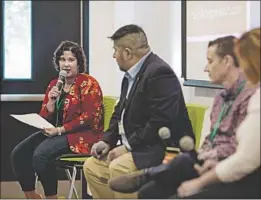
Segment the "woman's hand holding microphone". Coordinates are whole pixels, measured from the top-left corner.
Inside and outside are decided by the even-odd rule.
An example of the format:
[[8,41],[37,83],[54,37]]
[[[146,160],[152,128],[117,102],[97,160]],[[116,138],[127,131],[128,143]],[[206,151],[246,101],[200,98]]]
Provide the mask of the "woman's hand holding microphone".
[[[47,110],[51,113],[54,112],[55,108],[55,104],[57,99],[58,99],[61,94],[61,90],[60,92],[57,86],[53,86],[51,90],[49,91],[48,96],[48,102],[46,106]],[[44,133],[49,136],[53,136],[60,135],[65,132],[65,131],[64,127],[55,127],[53,128],[44,128]]]
[[60,92],[57,86],[53,86],[51,90],[49,91],[48,95],[48,99],[47,108],[48,112],[52,113],[53,112],[54,112],[56,100],[58,99],[61,94],[61,90]]

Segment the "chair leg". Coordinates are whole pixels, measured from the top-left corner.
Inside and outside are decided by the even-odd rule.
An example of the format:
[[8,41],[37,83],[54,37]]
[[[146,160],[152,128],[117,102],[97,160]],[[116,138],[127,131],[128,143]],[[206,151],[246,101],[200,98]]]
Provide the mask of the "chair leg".
[[39,191],[38,178],[39,180],[39,178],[37,174],[35,174],[36,179],[35,180],[35,185],[36,191],[40,192]]
[[37,185],[38,179],[38,175],[36,173],[35,177],[36,175],[35,184],[36,185]]
[[74,194],[77,200],[78,198],[79,200],[79,197],[76,189],[74,183],[75,185],[75,181],[77,173],[77,168],[75,167],[73,167],[73,172],[72,176],[71,176],[69,169],[67,169],[65,170],[68,178],[70,181],[70,188],[68,196],[68,199],[71,199],[72,197],[73,192]]

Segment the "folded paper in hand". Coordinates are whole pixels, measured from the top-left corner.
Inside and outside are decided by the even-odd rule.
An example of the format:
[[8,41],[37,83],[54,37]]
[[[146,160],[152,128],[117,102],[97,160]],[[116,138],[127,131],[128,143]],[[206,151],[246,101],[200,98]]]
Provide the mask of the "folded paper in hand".
[[20,121],[31,126],[35,127],[39,129],[48,128],[53,128],[54,126],[38,114],[36,113],[33,113],[29,114],[25,114],[17,115],[11,114],[11,116]]

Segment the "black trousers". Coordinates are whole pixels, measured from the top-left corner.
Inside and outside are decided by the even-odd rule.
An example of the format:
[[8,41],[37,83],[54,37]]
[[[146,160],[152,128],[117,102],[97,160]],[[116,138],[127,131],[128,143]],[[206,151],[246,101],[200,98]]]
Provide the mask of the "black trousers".
[[11,154],[11,162],[13,169],[14,173],[20,184],[23,191],[31,191],[35,190],[35,173],[37,174],[43,186],[44,190],[46,196],[56,195],[58,182],[56,175],[56,168],[54,162],[57,158],[63,154],[70,152],[69,146],[65,135],[58,136],[52,137],[48,137],[43,134],[40,131],[33,134],[18,144],[13,150]]
[[143,199],[155,199],[168,198],[172,195],[176,194],[176,190],[183,181],[198,177],[199,176],[197,172],[194,168],[194,165],[196,161],[195,158],[188,153],[183,153],[172,160],[167,164],[163,164],[156,167],[152,167],[148,169],[148,174],[150,177],[151,181],[146,184],[140,189],[138,194],[138,198]]
[[[143,199],[152,199],[179,198],[177,195],[177,190],[181,183],[187,180],[193,179],[199,176],[195,169],[194,170],[194,165],[197,161],[189,154],[185,153],[175,158],[169,163],[165,165],[163,164],[156,167],[149,168],[148,171],[151,181],[146,184],[140,189],[138,194],[138,198]],[[189,196],[188,199],[194,199],[214,198],[218,199],[225,198],[260,198],[260,168],[250,175],[237,182],[231,183],[222,184],[222,183],[213,185],[206,188],[201,192],[192,196]]]
[[[208,199],[212,198],[219,199],[226,199],[224,198],[233,199],[259,199],[261,198],[260,191],[260,169],[259,169],[241,180],[229,183],[219,183],[205,188],[200,192],[196,194],[186,197],[186,199]],[[175,195],[169,198],[180,198]]]

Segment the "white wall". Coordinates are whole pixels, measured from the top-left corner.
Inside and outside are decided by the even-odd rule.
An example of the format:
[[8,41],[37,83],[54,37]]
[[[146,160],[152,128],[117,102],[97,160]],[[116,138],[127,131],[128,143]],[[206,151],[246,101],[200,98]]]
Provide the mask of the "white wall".
[[[181,23],[180,18],[174,18],[176,17],[171,15],[175,9],[177,13],[181,13],[180,6],[172,6],[176,4],[180,4],[180,2],[162,1],[100,1],[90,1],[90,51],[89,64],[90,74],[97,78],[101,85],[105,95],[112,95],[119,96],[121,81],[123,73],[119,71],[118,67],[112,56],[113,50],[112,48],[113,44],[107,37],[112,35],[117,29],[124,25],[134,23],[140,25],[145,31],[148,37],[149,43],[153,51],[161,57],[173,67],[179,77],[181,74],[181,54],[180,50],[181,40],[181,28],[180,30]],[[174,29],[175,25],[179,27],[179,29]]]
[[[90,51],[89,64],[90,74],[94,76],[99,82],[105,95],[119,96],[121,81],[123,74],[118,68],[117,64],[112,57],[113,50],[112,48],[113,44],[107,37],[112,35],[117,29],[124,25],[132,23],[140,25],[145,31],[148,37],[149,43],[154,53],[158,54],[162,58],[171,65],[175,72],[180,78],[181,74],[181,1],[94,1],[90,1]],[[186,102],[192,102],[207,105],[211,108],[213,101],[216,90],[188,87],[183,87],[183,90]],[[209,109],[206,115],[203,130],[204,134],[209,132]]]

